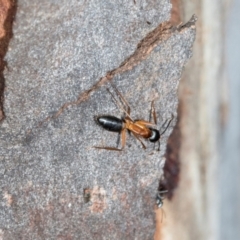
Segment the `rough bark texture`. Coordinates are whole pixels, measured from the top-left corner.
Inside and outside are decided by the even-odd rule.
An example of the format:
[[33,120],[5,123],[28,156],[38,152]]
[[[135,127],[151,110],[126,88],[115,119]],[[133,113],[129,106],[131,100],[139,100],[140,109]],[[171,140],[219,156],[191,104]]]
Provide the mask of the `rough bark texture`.
[[176,121],[175,119],[161,139],[160,153],[146,140],[147,150],[143,150],[138,141],[128,134],[126,148],[121,152],[94,149],[92,146],[107,145],[116,146],[117,134],[105,131],[95,124],[93,117],[101,114],[122,115],[122,111],[116,108],[105,86],[109,86],[108,82],[112,81],[130,104],[132,118],[137,119],[142,118],[148,120],[151,100],[155,100],[155,106],[158,119],[158,128],[176,112],[178,102],[177,97],[177,88],[184,65],[191,56],[191,51],[195,36],[195,17],[186,25],[175,27],[165,21],[170,18],[170,1],[139,1],[52,1],[20,0],[18,4],[17,16],[14,28],[14,37],[10,45],[11,49],[6,58],[9,67],[5,72],[6,85],[5,94],[5,110],[6,118],[2,123],[0,129],[0,179],[1,185],[0,228],[2,239],[152,239],[155,227],[154,218],[155,197],[163,164],[166,142]]

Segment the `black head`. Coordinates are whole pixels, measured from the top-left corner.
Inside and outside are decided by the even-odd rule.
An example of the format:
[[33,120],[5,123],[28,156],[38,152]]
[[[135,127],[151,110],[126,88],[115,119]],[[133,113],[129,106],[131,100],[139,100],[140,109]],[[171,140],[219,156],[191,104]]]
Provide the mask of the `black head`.
[[150,142],[156,142],[160,139],[160,135],[159,131],[155,129],[151,129],[152,133],[149,139]]

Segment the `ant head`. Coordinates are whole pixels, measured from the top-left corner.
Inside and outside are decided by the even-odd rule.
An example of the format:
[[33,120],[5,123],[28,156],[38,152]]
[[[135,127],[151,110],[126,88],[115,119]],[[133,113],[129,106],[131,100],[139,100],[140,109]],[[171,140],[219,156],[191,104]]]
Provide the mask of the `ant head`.
[[149,140],[151,142],[156,142],[160,139],[160,135],[159,131],[155,129],[151,129],[152,132],[150,137]]

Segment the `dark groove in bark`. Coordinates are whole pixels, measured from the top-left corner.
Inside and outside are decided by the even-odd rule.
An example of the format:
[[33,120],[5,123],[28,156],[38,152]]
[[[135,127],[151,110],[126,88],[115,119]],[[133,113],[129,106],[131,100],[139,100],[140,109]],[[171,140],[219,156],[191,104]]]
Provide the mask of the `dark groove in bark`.
[[[4,111],[3,107],[4,101],[4,95],[5,81],[4,77],[3,72],[7,64],[4,60],[4,58],[8,50],[9,43],[13,35],[13,30],[12,32],[13,27],[13,23],[16,15],[17,7],[17,1],[15,0],[6,0],[5,2],[1,2],[0,10],[0,14],[4,19],[4,16],[6,16],[5,20],[2,26],[0,26],[1,30],[4,34],[2,38],[0,38],[0,121],[4,119]],[[9,6],[6,5],[9,4]]]
[[82,102],[86,101],[92,92],[96,91],[97,89],[112,79],[115,75],[123,73],[132,69],[142,61],[147,58],[154,48],[162,42],[165,41],[172,36],[172,34],[176,32],[180,32],[188,29],[189,28],[195,28],[195,23],[197,19],[194,14],[191,19],[184,25],[175,26],[177,27],[172,26],[171,22],[166,22],[162,23],[147,35],[138,45],[134,53],[121,63],[120,66],[113,70],[108,72],[105,76],[100,78],[91,88],[84,92],[79,94],[78,98],[74,101],[65,103],[58,109],[56,113],[48,117],[39,123],[38,127],[42,126],[46,122],[52,119],[56,118],[61,114],[62,114],[65,109],[71,106],[80,104]]

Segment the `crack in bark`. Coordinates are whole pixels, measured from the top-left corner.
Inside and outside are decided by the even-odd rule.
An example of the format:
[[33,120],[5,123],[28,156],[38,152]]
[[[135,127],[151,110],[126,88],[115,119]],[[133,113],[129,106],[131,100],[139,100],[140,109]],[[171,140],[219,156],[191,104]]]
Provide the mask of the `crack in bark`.
[[4,60],[4,58],[8,50],[9,42],[13,35],[12,30],[13,22],[16,15],[17,5],[17,0],[7,0],[3,1],[0,1],[0,121],[4,119],[4,111],[3,107],[4,99],[4,95],[5,81],[4,77],[3,72],[7,64]]
[[75,101],[68,102],[64,104],[60,107],[56,113],[48,117],[39,123],[37,127],[41,127],[45,123],[52,119],[56,118],[63,113],[64,110],[71,106],[80,104],[82,102],[87,100],[91,93],[95,91],[100,87],[106,83],[106,82],[111,81],[114,76],[130,70],[137,65],[142,61],[147,58],[154,48],[162,42],[166,40],[171,37],[173,33],[183,31],[190,28],[195,28],[195,24],[197,20],[197,18],[194,14],[187,23],[183,25],[173,26],[170,21],[159,24],[154,30],[147,34],[147,36],[141,40],[141,41],[137,46],[135,52],[124,61],[120,65],[120,66],[116,68],[111,71],[107,72],[106,76],[100,78],[98,82],[93,85],[90,89],[80,94]]

